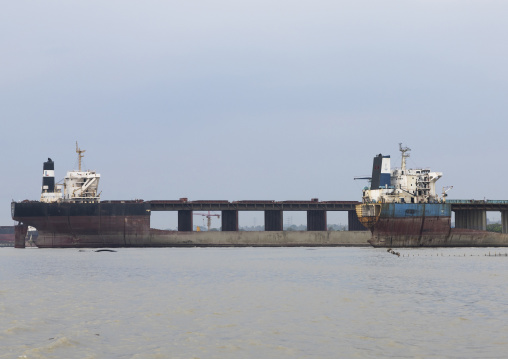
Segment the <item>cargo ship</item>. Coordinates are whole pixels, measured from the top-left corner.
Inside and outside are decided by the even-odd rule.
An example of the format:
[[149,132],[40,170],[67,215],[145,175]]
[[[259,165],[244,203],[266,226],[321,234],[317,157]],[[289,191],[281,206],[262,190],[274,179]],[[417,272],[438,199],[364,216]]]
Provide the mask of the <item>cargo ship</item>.
[[80,150],[76,142],[76,151],[79,165],[78,170],[68,171],[62,183],[55,183],[54,163],[50,157],[43,165],[42,186],[40,201],[24,201],[11,203],[11,214],[13,219],[23,224],[16,226],[16,246],[23,247],[29,226],[37,228],[38,234],[32,241],[40,248],[66,247],[143,246],[150,230],[150,205],[141,200],[127,201],[101,201],[98,189],[100,174],[90,170],[82,170],[81,164],[84,150]]
[[409,156],[410,148],[399,145],[399,149],[401,153],[401,167],[392,169],[390,156],[384,156],[380,154],[374,157],[372,171],[372,177],[362,177],[370,180],[370,187],[364,187],[362,197],[362,203],[356,206],[357,215],[361,223],[371,231],[372,236],[368,243],[375,247],[450,247],[465,246],[471,247],[484,246],[508,246],[508,235],[472,229],[452,228],[451,223],[451,217],[452,211],[451,204],[446,202],[447,193],[453,186],[444,187],[440,196],[436,192],[436,183],[442,176],[442,172],[434,172],[427,168],[410,169],[406,168],[406,160]]
[[[452,205],[446,201],[446,192],[452,187],[444,187],[441,195],[436,195],[436,183],[443,175],[439,172],[433,172],[428,169],[406,169],[406,162],[410,148],[399,146],[402,153],[402,164],[400,169],[391,169],[390,156],[377,155],[374,159],[370,186],[363,189],[362,202],[333,201],[323,202],[313,201],[261,201],[263,206],[257,207],[256,201],[237,202],[221,201],[199,201],[187,202],[186,197],[176,201],[146,201],[141,200],[119,201],[102,201],[99,189],[100,174],[94,171],[82,169],[81,162],[84,152],[75,143],[79,166],[77,170],[69,171],[61,183],[55,183],[55,163],[49,158],[43,165],[41,196],[39,201],[26,200],[11,203],[11,216],[19,224],[14,227],[14,246],[20,248],[34,244],[40,248],[158,247],[177,246],[275,246],[279,247],[296,246],[358,246],[371,245],[375,247],[508,246],[508,235],[464,228],[451,228]],[[282,211],[314,208],[320,211],[308,211],[308,222],[322,225],[310,231],[285,231],[274,229],[257,232],[238,231],[238,210],[252,205],[270,215],[269,220],[282,222]],[[197,232],[192,230],[192,211],[204,203],[222,207],[222,218],[226,213],[231,222],[225,230],[216,232]],[[326,231],[326,207],[337,211],[337,207],[350,206],[349,214],[356,214],[358,226],[366,227],[371,231]],[[182,231],[175,231],[150,228],[151,210],[175,210],[174,204],[178,206],[180,227],[180,212],[182,212]],[[508,224],[508,200],[503,208],[507,228]],[[269,212],[281,213],[278,217]],[[294,202],[297,209],[292,208]]]
[[[190,230],[175,231],[150,228],[150,217],[153,207],[184,205],[192,218],[192,210],[187,209],[187,205],[207,205],[211,203],[227,207],[252,204],[257,201],[237,202],[221,201],[198,201],[188,202],[187,197],[178,200],[150,201],[137,200],[125,201],[103,201],[98,188],[100,175],[94,171],[82,169],[81,162],[83,151],[76,145],[79,166],[78,170],[69,171],[61,183],[55,183],[55,162],[50,158],[43,163],[41,198],[36,201],[27,200],[11,203],[11,213],[13,220],[18,221],[18,225],[14,226],[15,238],[15,247],[20,248],[33,244],[40,248],[86,248],[119,247],[222,246],[227,247],[254,246],[274,246],[278,247],[295,246],[368,246],[369,233],[365,231],[262,231],[250,232],[231,230],[213,232],[201,231],[192,231],[192,219],[190,218]],[[349,205],[354,206],[357,202],[352,200],[353,204],[342,202],[327,204],[331,206]],[[281,206],[291,206],[292,202],[300,203],[300,201],[287,201],[277,204]],[[270,206],[275,206],[274,201],[258,201]],[[33,226],[38,231],[36,236],[30,230]],[[320,205],[314,201],[309,201],[306,205]]]

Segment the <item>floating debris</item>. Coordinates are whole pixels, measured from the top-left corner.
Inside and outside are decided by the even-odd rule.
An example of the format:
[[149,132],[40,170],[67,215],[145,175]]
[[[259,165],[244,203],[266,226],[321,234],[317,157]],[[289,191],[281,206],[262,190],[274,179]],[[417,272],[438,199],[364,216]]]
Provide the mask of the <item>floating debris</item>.
[[396,252],[392,249],[390,248],[386,251],[392,254],[397,255],[399,257],[400,257],[400,253],[398,252]]

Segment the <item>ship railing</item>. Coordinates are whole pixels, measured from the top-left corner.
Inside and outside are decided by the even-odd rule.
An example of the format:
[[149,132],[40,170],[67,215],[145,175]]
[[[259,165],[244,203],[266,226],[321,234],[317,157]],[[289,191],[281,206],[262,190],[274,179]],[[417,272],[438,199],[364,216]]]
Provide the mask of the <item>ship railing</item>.
[[467,200],[447,199],[446,202],[450,204],[508,204],[508,200],[472,200],[474,199],[468,200]]

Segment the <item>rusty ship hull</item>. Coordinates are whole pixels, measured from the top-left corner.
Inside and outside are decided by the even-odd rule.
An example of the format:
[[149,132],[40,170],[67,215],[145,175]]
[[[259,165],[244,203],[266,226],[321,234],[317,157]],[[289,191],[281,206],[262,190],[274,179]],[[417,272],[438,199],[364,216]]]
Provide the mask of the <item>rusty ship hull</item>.
[[364,204],[356,206],[360,221],[371,230],[371,238],[368,242],[375,247],[393,248],[412,247],[477,247],[508,246],[508,235],[504,234],[468,229],[451,228],[451,205],[446,203],[428,204],[415,204],[386,203],[382,204]]
[[[31,226],[37,228],[38,236],[35,241],[35,245],[40,248],[95,247],[141,247],[149,245],[150,221],[150,207],[148,203],[134,201],[86,203],[54,203],[28,202],[13,202],[11,207],[13,219],[22,223],[24,227]],[[27,231],[19,230],[20,236]]]
[[369,246],[367,241],[370,236],[369,231],[276,231],[246,232],[242,231],[198,232],[194,231],[182,232],[150,228],[150,202],[130,202],[70,203],[66,202],[50,203],[26,201],[22,202],[13,202],[11,206],[13,219],[21,223],[15,227],[16,247],[24,249],[28,226],[37,228],[39,235],[32,240],[37,248],[92,248],[115,247],[241,247],[249,246],[262,247],[283,247],[306,246],[316,247],[331,246]]

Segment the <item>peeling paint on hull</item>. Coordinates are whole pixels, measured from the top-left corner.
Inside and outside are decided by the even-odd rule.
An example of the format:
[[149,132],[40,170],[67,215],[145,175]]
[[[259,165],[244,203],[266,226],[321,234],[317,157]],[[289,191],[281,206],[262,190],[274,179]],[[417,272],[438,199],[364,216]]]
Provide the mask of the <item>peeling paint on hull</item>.
[[114,247],[183,247],[194,246],[209,247],[213,246],[232,247],[257,246],[267,247],[314,246],[369,246],[370,233],[366,231],[309,231],[299,232],[287,231],[246,232],[240,231],[208,232],[181,232],[150,229],[150,206],[145,203],[53,203],[27,202],[25,203],[12,203],[13,219],[22,222],[17,235],[20,246],[24,244],[24,238],[28,225],[37,228],[39,234],[35,241],[36,246],[42,248],[91,248]]
[[417,247],[508,247],[508,234],[495,233],[491,232],[470,230],[466,229],[450,229],[449,235],[443,234],[438,234],[426,236],[410,236],[412,235],[398,236],[389,235],[381,236],[373,236],[368,241],[373,247],[392,248]]
[[[379,214],[377,220],[370,223],[370,230],[372,235],[368,242],[375,247],[398,248],[405,247],[473,247],[508,246],[508,235],[504,234],[468,229],[459,229],[451,228],[451,206],[447,204],[409,204],[391,203],[389,204],[364,204],[359,206],[377,206]],[[368,207],[359,213],[369,213]]]

